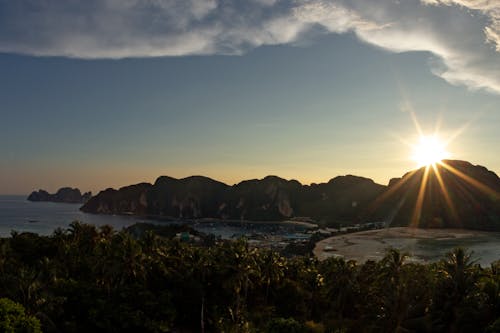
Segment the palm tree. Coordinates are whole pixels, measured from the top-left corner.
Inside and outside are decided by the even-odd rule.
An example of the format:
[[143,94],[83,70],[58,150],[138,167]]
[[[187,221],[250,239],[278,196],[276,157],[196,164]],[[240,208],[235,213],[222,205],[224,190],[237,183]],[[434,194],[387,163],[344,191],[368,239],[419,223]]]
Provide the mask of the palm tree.
[[382,305],[383,309],[382,314],[384,331],[391,331],[396,332],[402,329],[401,325],[406,315],[409,302],[405,288],[406,286],[402,276],[406,261],[409,256],[409,254],[394,248],[389,248],[386,254],[380,263],[381,267],[379,286],[382,297]]
[[478,267],[475,265],[476,261],[472,259],[472,254],[460,247],[457,247],[447,254],[445,260],[441,262],[441,271],[449,281],[453,284],[455,295],[461,299],[466,296],[469,291],[474,287],[478,277]]
[[357,283],[357,277],[358,269],[356,263],[353,261],[346,261],[342,258],[330,258],[321,264],[321,271],[324,278],[324,284],[323,288],[325,297],[331,308],[334,318],[338,323],[339,328],[344,328],[346,318],[352,317],[355,311],[354,306],[359,293],[359,287]]
[[269,294],[271,286],[278,283],[284,278],[286,270],[286,260],[275,251],[264,251],[261,255],[260,269],[261,277],[263,283],[265,287],[265,300],[267,304],[269,299]]
[[477,323],[473,323],[474,319],[478,314],[478,308],[472,304],[477,304],[475,297],[477,297],[478,283],[481,272],[480,268],[472,258],[473,254],[460,247],[458,247],[447,253],[445,258],[438,264],[441,284],[437,286],[436,290],[437,294],[434,298],[435,314],[437,313],[436,323],[448,332],[463,332],[470,325],[469,329],[477,329]]
[[405,252],[401,252],[399,249],[393,248],[389,248],[381,262],[382,266],[386,268],[386,273],[391,276],[393,280],[399,278],[400,273],[402,268],[405,263],[405,261],[409,258],[409,254]]

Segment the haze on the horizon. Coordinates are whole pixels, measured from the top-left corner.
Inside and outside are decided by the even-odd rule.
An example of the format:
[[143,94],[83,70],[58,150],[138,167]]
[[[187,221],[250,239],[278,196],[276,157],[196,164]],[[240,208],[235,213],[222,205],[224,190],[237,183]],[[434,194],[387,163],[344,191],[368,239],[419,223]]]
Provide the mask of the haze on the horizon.
[[500,172],[499,138],[500,110],[500,2],[463,0],[291,1],[267,0],[240,1],[192,0],[73,1],[69,2],[20,0],[0,2],[0,194],[25,194],[39,188],[53,192],[64,185],[96,191],[144,181],[152,182],[161,174],[179,178],[201,174],[230,184],[271,174],[305,183],[324,182],[338,175],[351,174],[368,177],[382,184],[416,167],[409,145],[419,140],[411,114],[416,116],[425,134],[431,134],[439,124],[439,137],[454,138],[447,147],[452,159],[466,160]]

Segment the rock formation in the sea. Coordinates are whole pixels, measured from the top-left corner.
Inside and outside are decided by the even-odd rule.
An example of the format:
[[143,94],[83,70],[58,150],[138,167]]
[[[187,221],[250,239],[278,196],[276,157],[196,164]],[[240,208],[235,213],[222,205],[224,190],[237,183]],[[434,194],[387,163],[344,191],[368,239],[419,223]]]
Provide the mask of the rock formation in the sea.
[[158,178],[154,184],[143,183],[122,188],[118,190],[108,189],[92,198],[81,208],[83,212],[113,214],[131,214],[178,218],[213,218],[245,220],[274,221],[300,217],[309,217],[319,221],[348,223],[356,220],[365,207],[384,191],[386,187],[375,183],[370,179],[348,175],[334,178],[327,183],[304,185],[295,180],[287,180],[274,176],[269,176],[262,179],[247,180],[232,186],[205,177],[197,176],[180,179],[163,176]]
[[32,192],[27,199],[30,201],[47,201],[51,202],[74,203],[84,203],[88,201],[92,196],[91,192],[87,192],[82,194],[78,188],[63,187],[58,190],[55,194],[51,194],[44,190],[40,190]]
[[386,192],[378,198],[371,206],[371,212],[383,216],[394,225],[407,225],[421,227],[434,227],[463,228],[487,230],[500,230],[500,179],[495,173],[481,166],[473,165],[469,162],[454,160],[446,160],[433,166],[424,167],[406,174],[401,178],[392,179]]

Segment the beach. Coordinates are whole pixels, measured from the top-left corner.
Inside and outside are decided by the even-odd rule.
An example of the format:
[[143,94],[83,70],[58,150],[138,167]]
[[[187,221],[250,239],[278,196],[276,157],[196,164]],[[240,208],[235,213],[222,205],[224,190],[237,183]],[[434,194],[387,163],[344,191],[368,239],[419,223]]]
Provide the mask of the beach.
[[426,256],[430,259],[440,257],[449,249],[463,243],[466,248],[473,244],[480,243],[484,239],[485,242],[493,236],[497,237],[498,233],[459,229],[425,229],[405,227],[394,227],[389,228],[365,231],[339,235],[327,238],[318,242],[313,251],[316,257],[320,260],[324,260],[328,258],[337,256],[345,258],[347,260],[355,260],[359,262],[364,262],[368,260],[380,260],[385,255],[387,248],[394,247],[410,253],[413,260],[420,261],[427,261]]

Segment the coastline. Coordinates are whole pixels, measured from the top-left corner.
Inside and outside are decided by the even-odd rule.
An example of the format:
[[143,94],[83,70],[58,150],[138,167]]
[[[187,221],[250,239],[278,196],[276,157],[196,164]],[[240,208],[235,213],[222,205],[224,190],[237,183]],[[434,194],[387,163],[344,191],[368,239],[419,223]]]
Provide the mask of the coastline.
[[[390,247],[400,248],[404,250],[417,248],[417,242],[422,240],[441,241],[460,240],[460,239],[488,237],[500,235],[498,232],[492,232],[462,229],[426,229],[407,227],[391,227],[391,228],[363,231],[347,234],[333,236],[317,242],[313,251],[314,255],[320,260],[324,260],[330,257],[342,257],[348,260],[355,260],[358,262],[365,262],[368,260],[380,260],[385,254],[386,249]],[[419,261],[418,257],[411,260]]]
[[258,220],[243,220],[233,219],[211,218],[208,217],[204,218],[176,218],[171,216],[157,215],[143,215],[126,212],[109,214],[107,213],[97,213],[85,212],[80,209],[81,213],[92,215],[102,215],[119,216],[132,217],[159,222],[170,222],[184,224],[199,224],[222,223],[231,225],[240,224],[276,224],[292,226],[300,226],[308,229],[319,228],[318,224],[303,221],[283,220],[262,221]]

